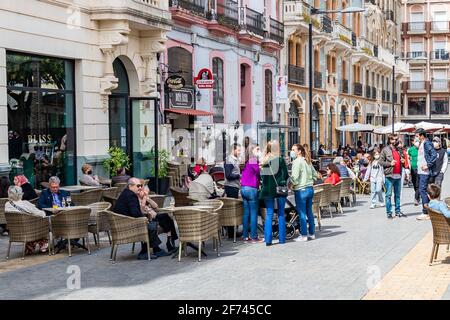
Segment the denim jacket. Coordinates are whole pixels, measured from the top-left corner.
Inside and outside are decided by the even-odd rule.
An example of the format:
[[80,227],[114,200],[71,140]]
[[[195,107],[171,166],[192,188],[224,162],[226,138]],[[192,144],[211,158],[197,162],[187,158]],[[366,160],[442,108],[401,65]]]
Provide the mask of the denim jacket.
[[429,171],[432,176],[436,176],[439,172],[439,170],[438,169],[436,173],[436,169],[435,166],[437,158],[437,154],[432,142],[427,139],[424,142],[424,154],[425,160],[429,169]]

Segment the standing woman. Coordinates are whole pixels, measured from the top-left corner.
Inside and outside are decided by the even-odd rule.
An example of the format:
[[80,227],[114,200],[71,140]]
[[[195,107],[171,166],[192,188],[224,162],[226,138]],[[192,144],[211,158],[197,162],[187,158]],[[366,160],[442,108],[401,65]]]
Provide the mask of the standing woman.
[[[301,145],[296,144],[291,147],[292,155],[296,154],[297,156],[293,163],[291,179],[292,187],[294,191],[296,204],[300,222],[300,237],[296,238],[295,241],[308,241],[308,233],[311,240],[315,240],[315,225],[314,216],[312,210],[312,202],[314,194],[313,184],[315,179],[320,178],[313,166],[310,155]],[[308,231],[307,230],[307,221],[309,226]]]
[[384,169],[379,163],[380,154],[377,150],[373,152],[372,158],[364,177],[364,181],[370,181],[371,200],[371,204],[370,209],[375,209],[377,202],[377,198],[380,206],[384,206],[383,191],[383,187],[385,182]]
[[259,199],[263,199],[266,207],[265,229],[265,238],[266,246],[272,245],[272,221],[274,213],[274,209],[275,199],[277,202],[279,230],[279,243],[281,244],[285,243],[286,237],[286,224],[284,212],[286,201],[286,196],[281,196],[277,194],[277,186],[283,187],[286,186],[288,177],[288,172],[285,160],[280,155],[280,149],[277,141],[269,141],[265,149],[264,157],[261,163],[262,187],[260,192]]
[[[241,179],[241,193],[243,200],[244,207],[243,226],[243,241],[250,241],[253,243],[265,241],[262,239],[258,239],[257,229],[258,209],[258,192],[260,181],[260,170],[259,166],[260,150],[259,146],[249,146],[248,151],[246,154],[246,160]],[[249,219],[250,221],[250,238],[249,235]]]

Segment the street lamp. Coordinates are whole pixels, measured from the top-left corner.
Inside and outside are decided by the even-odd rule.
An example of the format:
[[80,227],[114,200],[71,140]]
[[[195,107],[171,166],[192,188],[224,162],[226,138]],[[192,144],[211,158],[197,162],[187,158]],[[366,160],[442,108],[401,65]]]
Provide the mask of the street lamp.
[[312,16],[315,15],[331,13],[341,13],[343,14],[365,12],[365,8],[353,7],[349,7],[342,10],[321,10],[310,5],[309,33],[308,36],[309,43],[308,46],[308,52],[309,76],[309,128],[310,132],[309,137],[309,144],[311,155],[313,154],[312,128],[312,119],[313,101],[312,103],[313,97],[313,68],[312,53],[313,49],[312,40],[312,27],[313,29],[312,20]]

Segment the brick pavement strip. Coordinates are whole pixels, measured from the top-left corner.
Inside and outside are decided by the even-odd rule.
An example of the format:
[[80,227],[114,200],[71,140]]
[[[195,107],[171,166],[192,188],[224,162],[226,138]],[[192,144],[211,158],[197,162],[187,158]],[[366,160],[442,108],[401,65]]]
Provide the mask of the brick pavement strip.
[[442,299],[447,289],[450,285],[450,255],[446,250],[446,246],[440,245],[438,258],[431,267],[429,264],[429,260],[431,253],[433,236],[430,231],[375,287],[367,293],[363,300],[380,300],[415,299],[425,300],[428,299]]

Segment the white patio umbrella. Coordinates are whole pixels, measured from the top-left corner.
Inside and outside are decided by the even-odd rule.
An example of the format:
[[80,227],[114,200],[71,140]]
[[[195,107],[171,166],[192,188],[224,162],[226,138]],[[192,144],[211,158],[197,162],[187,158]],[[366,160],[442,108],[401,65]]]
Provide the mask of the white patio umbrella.
[[336,128],[336,130],[342,131],[345,132],[372,132],[375,128],[373,125],[369,124],[355,123],[351,123],[353,124],[344,125]]
[[[394,132],[403,132],[410,129],[414,130],[415,128],[413,124],[398,122],[394,124]],[[392,125],[388,125],[383,127],[377,128],[374,131],[374,133],[379,134],[388,134],[392,133]]]
[[433,132],[444,128],[444,125],[439,123],[435,123],[425,122],[423,121],[415,124],[415,129],[423,129],[427,131],[428,132]]
[[450,125],[443,125],[445,126],[441,129],[433,133],[436,134],[441,134],[450,133]]

